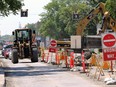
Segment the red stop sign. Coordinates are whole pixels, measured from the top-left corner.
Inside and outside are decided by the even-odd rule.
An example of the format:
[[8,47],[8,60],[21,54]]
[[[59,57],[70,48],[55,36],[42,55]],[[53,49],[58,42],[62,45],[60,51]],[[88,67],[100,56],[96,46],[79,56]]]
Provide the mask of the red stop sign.
[[51,40],[50,45],[53,47],[55,47],[57,44],[56,40]]
[[104,45],[108,47],[110,47],[114,46],[114,45],[116,42],[115,36],[111,34],[108,34],[104,36],[103,41]]

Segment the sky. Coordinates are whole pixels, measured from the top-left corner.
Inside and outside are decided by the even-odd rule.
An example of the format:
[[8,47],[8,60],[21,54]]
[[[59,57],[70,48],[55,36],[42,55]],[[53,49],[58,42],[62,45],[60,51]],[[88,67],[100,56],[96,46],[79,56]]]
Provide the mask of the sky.
[[12,14],[7,17],[0,17],[0,28],[1,36],[6,35],[11,35],[13,30],[17,29],[20,27],[18,26],[24,27],[26,24],[31,23],[35,23],[40,20],[40,18],[39,14],[41,14],[41,13],[46,11],[44,10],[43,7],[48,4],[51,0],[24,0],[25,7],[24,5],[23,8],[24,9],[28,9],[28,17],[20,17],[20,11],[18,15],[14,15]]

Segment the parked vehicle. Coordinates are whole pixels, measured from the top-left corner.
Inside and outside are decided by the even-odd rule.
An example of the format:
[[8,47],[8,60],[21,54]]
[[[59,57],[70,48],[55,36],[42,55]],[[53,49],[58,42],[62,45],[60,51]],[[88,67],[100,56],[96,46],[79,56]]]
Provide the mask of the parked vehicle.
[[11,44],[9,45],[7,45],[3,47],[2,52],[2,56],[4,56],[6,58],[7,57],[9,52],[7,51],[11,50],[11,49],[13,45]]
[[12,58],[12,49],[10,49],[8,53],[9,55],[8,54],[8,59],[11,60]]
[[2,56],[4,56],[4,52],[5,48],[7,45],[3,45],[3,46],[1,54],[2,52]]
[[12,48],[7,48],[6,50],[5,48],[4,55],[4,56],[6,59],[9,58],[9,53],[11,52]]

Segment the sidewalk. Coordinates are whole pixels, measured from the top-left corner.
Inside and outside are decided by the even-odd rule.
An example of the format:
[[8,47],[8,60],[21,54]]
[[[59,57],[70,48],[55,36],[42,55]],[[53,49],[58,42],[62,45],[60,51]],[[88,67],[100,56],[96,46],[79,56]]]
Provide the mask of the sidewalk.
[[5,80],[4,76],[4,72],[1,61],[0,63],[0,87],[4,87]]

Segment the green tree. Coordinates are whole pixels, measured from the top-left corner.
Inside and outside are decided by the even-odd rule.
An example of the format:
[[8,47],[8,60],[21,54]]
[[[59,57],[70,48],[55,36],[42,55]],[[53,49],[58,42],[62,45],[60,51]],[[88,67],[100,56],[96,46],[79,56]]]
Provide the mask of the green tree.
[[29,24],[29,23],[24,27],[29,28],[33,30],[36,30],[36,24],[35,23]]
[[0,0],[0,16],[8,16],[10,13],[17,14],[17,13],[21,8],[23,5],[24,4],[20,2],[24,0]]
[[107,0],[106,5],[107,10],[109,11],[111,16],[115,19],[116,19],[116,0]]
[[87,3],[93,7],[94,7],[101,2],[106,3],[107,0],[87,0]]
[[[105,3],[107,1],[107,5],[108,5],[107,7],[112,8],[109,5],[108,1],[112,2],[110,1],[112,0],[58,0],[52,0],[49,4],[44,7],[44,8],[46,11],[46,12],[41,14],[41,23],[39,31],[42,35],[47,36],[49,36],[55,39],[71,38],[70,37],[71,35],[75,35],[76,34],[76,30],[78,26],[77,25],[79,22],[81,20],[88,15],[88,14],[92,9],[96,7],[96,5],[100,3],[100,2],[104,2]],[[102,20],[102,16],[98,14],[95,18],[91,20],[89,24],[87,25],[84,33],[86,34],[84,35],[95,35],[97,30],[96,27],[98,23]],[[76,13],[80,16],[79,17],[77,20],[73,20],[72,18],[72,14],[74,13]],[[113,7],[113,12],[115,12],[115,7],[116,5],[114,4]],[[115,13],[114,14],[112,13],[115,17]],[[113,2],[111,3],[115,3],[116,2]],[[114,1],[116,0],[113,0],[111,1]]]
[[[70,38],[70,35],[72,35],[76,34],[77,23],[81,18],[85,16],[85,14],[89,9],[90,11],[90,7],[83,1],[85,0],[52,0],[52,2],[45,6],[46,11],[47,9],[46,13],[42,13],[41,15],[42,17],[41,22],[40,33],[41,33],[46,36],[49,36],[56,39]],[[78,13],[79,15],[79,16],[78,20],[73,20],[72,17],[73,13]]]
[[28,28],[36,31],[36,35],[38,35],[39,30],[38,30],[40,26],[40,22],[39,21],[36,23],[29,24],[29,23],[24,27],[27,28]]

